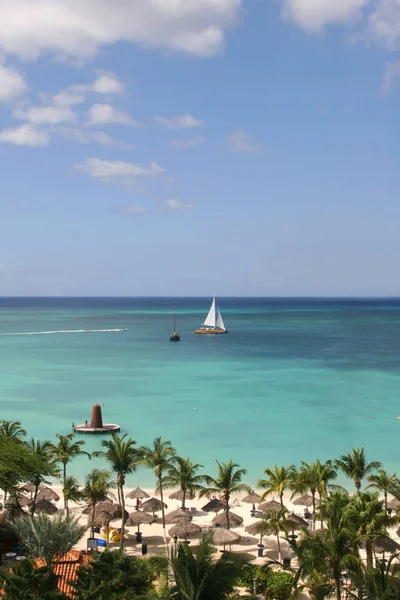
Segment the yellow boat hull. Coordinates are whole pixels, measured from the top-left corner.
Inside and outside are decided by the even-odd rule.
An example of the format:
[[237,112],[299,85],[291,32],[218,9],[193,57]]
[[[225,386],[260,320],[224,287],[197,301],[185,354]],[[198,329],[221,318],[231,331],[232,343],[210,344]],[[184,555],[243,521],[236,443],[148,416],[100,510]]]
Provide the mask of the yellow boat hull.
[[207,334],[213,334],[211,335],[220,334],[224,334],[229,333],[225,330],[217,329],[208,328],[210,329],[204,329],[200,328],[193,333],[198,334],[202,334],[200,335]]

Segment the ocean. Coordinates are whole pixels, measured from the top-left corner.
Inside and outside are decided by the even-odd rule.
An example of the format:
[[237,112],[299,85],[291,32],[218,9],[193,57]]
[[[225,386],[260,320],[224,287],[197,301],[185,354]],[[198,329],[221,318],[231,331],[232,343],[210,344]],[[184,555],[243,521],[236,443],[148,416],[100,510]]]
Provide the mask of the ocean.
[[[229,334],[220,336],[197,336],[192,333],[204,320],[212,300],[208,298],[1,298],[0,303],[0,419],[21,420],[30,437],[53,440],[55,433],[69,433],[74,424],[90,419],[92,404],[103,404],[103,421],[116,423],[140,444],[149,444],[157,435],[170,440],[181,456],[189,456],[211,475],[216,474],[215,461],[233,460],[247,470],[246,482],[253,487],[266,466],[297,464],[314,459],[335,458],[357,446],[364,446],[369,460],[380,460],[386,469],[400,473],[400,455],[397,450],[400,428],[400,300],[219,298],[218,302]],[[69,471],[80,479],[100,461],[83,458],[70,462]],[[127,479],[128,485],[152,486],[153,474],[142,469]],[[127,328],[127,332],[80,332],[26,335],[3,335],[35,332]],[[181,343],[169,343],[174,307],[177,311],[177,329],[181,335]],[[102,438],[85,436],[88,451],[99,449]]]

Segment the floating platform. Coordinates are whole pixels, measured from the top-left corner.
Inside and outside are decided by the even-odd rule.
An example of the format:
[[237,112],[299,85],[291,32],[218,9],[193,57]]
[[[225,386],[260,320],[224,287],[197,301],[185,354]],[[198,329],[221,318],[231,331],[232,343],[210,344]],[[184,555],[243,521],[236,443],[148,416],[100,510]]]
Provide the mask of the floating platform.
[[104,423],[102,427],[91,427],[91,425],[82,424],[74,426],[74,430],[76,433],[91,434],[100,434],[115,433],[120,431],[120,426],[116,424],[108,424]]
[[117,424],[113,424],[103,423],[102,417],[102,413],[101,408],[99,404],[94,404],[92,410],[92,415],[90,425],[87,420],[84,424],[74,425],[73,423],[73,428],[74,432],[78,433],[89,434],[100,434],[115,433],[120,431],[120,426]]

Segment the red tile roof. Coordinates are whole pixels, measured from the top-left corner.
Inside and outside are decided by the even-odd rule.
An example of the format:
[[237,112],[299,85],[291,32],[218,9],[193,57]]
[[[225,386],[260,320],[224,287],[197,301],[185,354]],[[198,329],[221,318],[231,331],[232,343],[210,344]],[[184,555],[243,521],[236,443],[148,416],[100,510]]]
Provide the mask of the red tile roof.
[[[59,577],[58,586],[59,590],[65,594],[70,598],[74,597],[72,596],[73,589],[69,583],[75,581],[77,578],[77,572],[79,567],[83,564],[89,564],[91,557],[78,551],[71,550],[64,555],[54,560],[53,565],[54,573]],[[41,567],[46,564],[45,560],[41,558],[35,560],[36,567]]]

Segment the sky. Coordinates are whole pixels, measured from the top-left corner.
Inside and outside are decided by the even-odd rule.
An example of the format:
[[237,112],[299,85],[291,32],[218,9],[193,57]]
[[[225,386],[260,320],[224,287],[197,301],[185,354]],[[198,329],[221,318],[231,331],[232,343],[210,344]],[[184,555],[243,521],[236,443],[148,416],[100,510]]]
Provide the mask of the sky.
[[209,296],[214,290],[221,296],[400,296],[400,115],[400,0],[80,0],[0,0],[0,296]]

